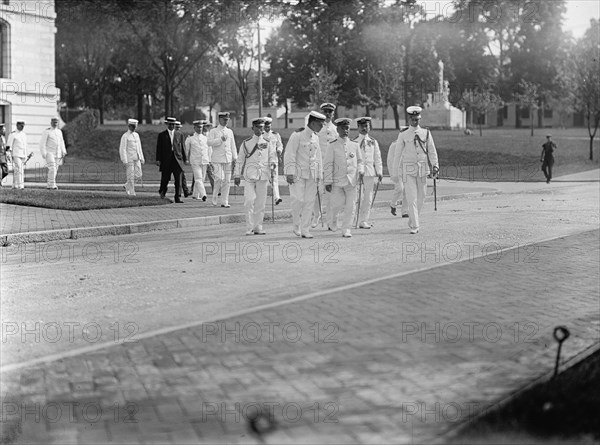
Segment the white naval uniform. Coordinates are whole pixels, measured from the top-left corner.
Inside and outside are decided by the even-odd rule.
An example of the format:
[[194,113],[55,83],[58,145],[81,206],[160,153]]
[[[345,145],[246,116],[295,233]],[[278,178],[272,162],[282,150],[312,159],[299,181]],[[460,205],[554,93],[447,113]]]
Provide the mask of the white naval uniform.
[[247,231],[262,231],[267,194],[267,187],[272,173],[272,168],[277,168],[277,154],[274,146],[262,137],[254,135],[253,137],[245,140],[240,147],[239,162],[236,162],[234,173],[234,178],[241,178],[245,181],[244,186],[244,203],[246,215],[246,221]]
[[208,144],[208,139],[204,134],[195,132],[195,133],[187,138],[185,142],[185,148],[186,156],[191,165],[194,177],[194,189],[191,191],[194,198],[199,199],[206,196],[206,190],[204,185],[204,181],[206,177],[207,169],[210,163],[212,153],[212,149]]
[[399,202],[401,202],[401,215],[405,215],[408,214],[407,200],[403,181],[401,181],[397,172],[394,167],[394,161],[397,144],[397,141],[393,141],[390,145],[387,156],[387,164],[391,180],[394,184],[394,188],[390,205],[391,207],[396,208]]
[[349,230],[352,224],[357,189],[356,189],[359,179],[359,174],[364,174],[364,162],[360,146],[355,142],[346,137],[340,138],[330,143],[324,158],[324,185],[332,184],[332,188],[330,200],[330,214],[328,218],[328,223],[333,230],[339,226],[337,220],[340,212],[343,211],[343,218],[339,227],[344,231]]
[[[322,155],[324,158],[329,144],[338,138],[337,128],[335,124],[331,122],[325,122],[321,131],[317,133]],[[319,203],[316,199],[313,214],[313,225],[316,226],[321,211],[323,215],[326,215],[330,204],[330,193],[325,191],[324,185],[321,180],[318,185],[318,189],[321,199],[321,210],[319,210]]]
[[10,148],[13,165],[13,188],[18,189],[24,189],[24,165],[27,155],[27,136],[24,131],[17,130],[9,134],[6,146]]
[[383,171],[383,167],[380,149],[377,141],[368,135],[358,134],[360,135],[352,140],[359,144],[364,162],[364,172],[363,181],[364,187],[361,195],[360,212],[358,219],[359,224],[369,224],[371,209],[371,204],[373,196],[375,181],[378,180],[378,175],[382,175]]
[[[272,131],[268,132],[265,132],[263,136],[268,142],[274,146],[278,159],[281,155],[283,151],[283,146],[282,142],[281,137],[278,133]],[[278,179],[278,172],[276,171],[273,178],[272,190],[275,200],[280,199],[280,195]]]
[[[400,178],[404,185],[408,207],[409,221],[409,228],[412,230],[419,230],[419,215],[423,205],[425,197],[427,184],[427,176],[430,172],[428,161],[428,156],[433,167],[438,167],[438,157],[433,139],[428,129],[424,129],[419,126],[415,127],[411,127],[399,134],[394,159],[394,168],[396,173]],[[422,141],[421,145],[417,140],[417,136]]]
[[311,128],[307,127],[302,130],[293,133],[289,139],[284,152],[284,175],[294,175],[294,183],[289,186],[292,203],[292,214],[294,229],[303,235],[309,235],[313,209],[317,195],[317,182],[323,178],[323,166],[321,150],[317,134]]
[[[237,151],[233,131],[227,127],[220,125],[208,131],[207,140],[208,144],[212,149],[211,163],[214,169],[214,186],[212,202],[214,206],[218,204],[218,193],[221,193],[221,204],[228,206],[229,193],[232,170],[232,162],[237,159]],[[222,136],[226,137],[225,141],[222,140]]]
[[142,149],[141,141],[138,133],[134,131],[129,130],[123,134],[120,142],[119,153],[121,161],[125,166],[126,172],[126,182],[125,187],[127,195],[135,196],[135,180],[142,178],[142,170],[141,166],[145,161]]
[[49,127],[43,133],[40,142],[40,150],[42,157],[46,160],[48,169],[47,176],[47,188],[56,188],[56,178],[59,166],[62,165],[63,159],[67,153],[62,131],[58,128]]

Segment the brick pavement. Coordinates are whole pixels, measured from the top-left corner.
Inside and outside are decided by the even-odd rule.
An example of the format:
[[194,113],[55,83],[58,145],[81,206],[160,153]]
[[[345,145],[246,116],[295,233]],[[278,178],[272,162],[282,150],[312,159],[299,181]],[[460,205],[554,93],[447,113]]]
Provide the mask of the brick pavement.
[[445,440],[460,425],[553,368],[556,347],[551,330],[560,323],[571,329],[571,336],[563,346],[563,357],[569,358],[598,343],[600,336],[597,261],[600,249],[598,229],[529,246],[534,257],[507,251],[500,257],[484,257],[393,278],[305,300],[253,311],[239,316],[59,360],[2,373],[3,438],[9,443],[260,443],[260,439],[249,432],[244,418],[259,409],[271,413],[278,427],[263,438],[268,443],[427,443]]

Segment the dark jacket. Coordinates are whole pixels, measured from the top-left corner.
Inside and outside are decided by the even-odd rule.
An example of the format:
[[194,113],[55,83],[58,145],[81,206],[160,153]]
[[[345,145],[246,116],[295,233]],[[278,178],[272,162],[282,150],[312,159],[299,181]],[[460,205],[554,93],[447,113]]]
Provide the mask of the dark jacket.
[[174,132],[173,142],[173,146],[171,146],[171,141],[168,130],[166,130],[158,134],[156,152],[156,160],[161,162],[160,163],[159,171],[169,171],[174,167],[171,162],[177,162],[182,170],[186,161],[186,157],[184,147],[184,136],[181,132],[177,131]]

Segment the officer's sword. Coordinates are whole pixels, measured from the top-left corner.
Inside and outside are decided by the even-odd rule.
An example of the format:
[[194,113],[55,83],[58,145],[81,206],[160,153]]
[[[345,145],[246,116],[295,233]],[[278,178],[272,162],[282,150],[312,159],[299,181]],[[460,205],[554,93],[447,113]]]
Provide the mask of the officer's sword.
[[356,215],[356,222],[354,226],[354,228],[358,228],[358,226],[360,215],[360,208],[361,196],[363,180],[361,175],[359,182],[359,186],[358,201]]
[[271,185],[272,191],[271,195],[272,199],[272,223],[275,224],[274,207],[274,173],[275,171],[272,167],[271,172]]
[[319,205],[319,209],[321,222],[321,226],[324,227],[323,216],[322,212],[321,199],[319,191],[319,180],[317,180],[317,196]]
[[379,180],[376,185],[375,190],[371,204],[370,209],[372,210],[375,201],[379,186],[380,182]]
[[433,178],[434,199],[434,211],[437,211],[437,198],[436,181],[436,175],[434,175]]

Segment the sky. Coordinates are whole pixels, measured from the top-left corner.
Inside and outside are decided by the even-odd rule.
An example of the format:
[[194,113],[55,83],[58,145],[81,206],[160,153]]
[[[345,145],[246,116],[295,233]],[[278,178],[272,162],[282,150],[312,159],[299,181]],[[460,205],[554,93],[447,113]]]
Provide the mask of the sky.
[[[566,0],[567,10],[564,17],[563,26],[564,30],[572,33],[575,38],[581,38],[590,25],[590,18],[600,20],[600,0]],[[445,13],[446,16],[451,17],[452,13],[449,8],[450,0],[417,0],[419,4],[424,4],[427,10],[433,13]],[[264,19],[261,23],[261,28],[266,29],[266,35],[270,34],[276,27],[280,25],[281,20],[277,20],[270,22]],[[523,4],[530,3],[534,6],[536,2],[547,1],[553,0],[525,0]]]

